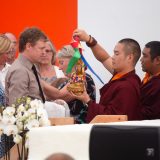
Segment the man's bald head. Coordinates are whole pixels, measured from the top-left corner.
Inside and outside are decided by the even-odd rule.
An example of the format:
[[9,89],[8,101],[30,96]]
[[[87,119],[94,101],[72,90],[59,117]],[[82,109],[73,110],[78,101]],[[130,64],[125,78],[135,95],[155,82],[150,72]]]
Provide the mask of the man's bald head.
[[47,160],[74,160],[72,157],[66,154],[62,153],[55,153],[57,154],[53,154],[46,159]]
[[8,32],[4,34],[7,36],[5,37],[8,37],[11,41],[13,43],[17,43],[17,40],[14,34]]

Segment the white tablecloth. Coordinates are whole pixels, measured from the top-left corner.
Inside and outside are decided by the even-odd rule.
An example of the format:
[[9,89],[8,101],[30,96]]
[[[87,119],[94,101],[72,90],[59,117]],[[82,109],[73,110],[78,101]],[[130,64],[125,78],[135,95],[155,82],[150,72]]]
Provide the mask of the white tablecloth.
[[[78,125],[59,126],[56,126],[39,128],[35,128],[30,131],[29,136],[29,160],[43,160],[49,155],[57,152],[61,152],[66,153],[70,155],[77,160],[89,160],[89,140],[91,128],[94,125],[88,124],[84,124]],[[133,126],[131,125],[138,126],[160,126],[160,120],[153,120],[151,121],[132,121],[122,122],[106,123],[103,125],[128,125]]]
[[[47,112],[49,118],[58,117],[69,117],[70,115],[70,111],[67,103],[63,100],[58,100],[61,101],[65,104],[63,105],[61,105],[54,102],[48,101],[46,101],[44,105]],[[56,101],[58,101],[57,99]]]
[[66,153],[70,155],[76,159],[77,160],[87,160],[89,159],[89,155],[88,151],[89,147],[89,138],[90,132],[92,125],[67,125],[65,126],[56,126],[50,127],[36,128],[31,130],[29,134],[29,160],[43,160],[49,155],[53,153],[60,152]]

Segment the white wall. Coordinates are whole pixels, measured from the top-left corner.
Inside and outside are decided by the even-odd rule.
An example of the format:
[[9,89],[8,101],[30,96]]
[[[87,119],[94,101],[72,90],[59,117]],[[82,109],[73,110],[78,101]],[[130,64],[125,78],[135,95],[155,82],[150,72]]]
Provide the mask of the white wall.
[[[84,29],[90,34],[95,37],[102,46],[112,55],[114,47],[117,42],[118,41],[123,38],[132,38],[137,40],[140,44],[142,49],[143,49],[145,43],[154,40],[160,40],[160,0],[102,0],[78,0],[78,24],[79,28]],[[106,83],[111,77],[110,73],[95,59],[90,50],[86,45],[82,43],[85,49],[84,54],[86,58],[90,64],[103,80]],[[99,100],[99,90],[103,85],[93,76],[97,89],[97,100]],[[141,70],[141,66],[139,61],[136,68],[138,75],[142,78],[144,74]]]

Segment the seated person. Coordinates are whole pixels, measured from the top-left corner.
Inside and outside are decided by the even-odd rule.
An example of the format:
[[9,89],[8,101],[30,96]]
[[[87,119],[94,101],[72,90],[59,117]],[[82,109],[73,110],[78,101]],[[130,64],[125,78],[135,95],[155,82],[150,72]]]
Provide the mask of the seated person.
[[[65,74],[67,78],[68,76],[68,80],[66,81],[57,88],[61,88],[68,83],[68,81],[71,75],[67,74],[66,75],[66,70],[68,66],[68,64],[70,60],[74,54],[74,50],[71,45],[65,45],[58,53],[59,63],[59,67]],[[86,122],[85,119],[87,111],[86,109],[86,105],[81,101],[76,99],[77,100],[75,100],[68,102],[68,103],[70,110],[71,115],[76,118],[75,119],[76,123],[84,123]],[[95,86],[94,82],[91,76],[87,73],[85,73],[86,83],[86,88],[87,92],[92,100],[94,100],[96,99],[96,95]],[[74,75],[75,74],[72,74],[72,78]],[[75,69],[74,67],[73,70]]]

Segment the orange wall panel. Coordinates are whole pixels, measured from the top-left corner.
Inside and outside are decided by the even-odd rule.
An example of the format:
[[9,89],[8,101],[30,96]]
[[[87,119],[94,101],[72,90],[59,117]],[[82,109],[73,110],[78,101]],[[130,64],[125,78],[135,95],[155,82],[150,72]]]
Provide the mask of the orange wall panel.
[[73,30],[77,27],[77,0],[25,0],[27,1],[21,0],[1,0],[0,7],[1,5],[1,13],[3,13],[3,17],[2,15],[1,18],[0,33],[6,32],[10,32],[14,33],[17,37],[18,39],[19,34],[27,27],[36,26],[43,30],[49,37],[53,42],[55,45],[56,49],[61,49],[62,45],[67,44],[71,41],[72,35]]

